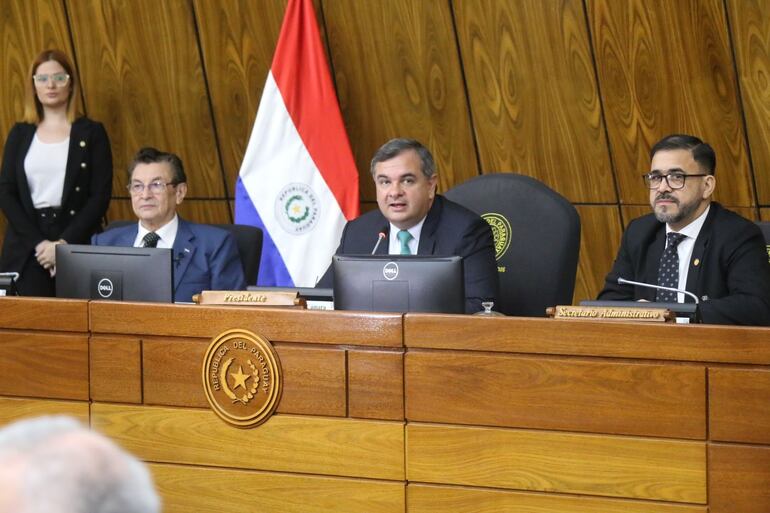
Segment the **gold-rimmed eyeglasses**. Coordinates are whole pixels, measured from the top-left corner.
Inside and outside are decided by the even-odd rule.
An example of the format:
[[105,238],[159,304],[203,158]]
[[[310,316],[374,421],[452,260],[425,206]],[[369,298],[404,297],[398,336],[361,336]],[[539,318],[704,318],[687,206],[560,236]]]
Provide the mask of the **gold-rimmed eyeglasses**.
[[127,190],[133,195],[139,195],[143,193],[146,187],[152,194],[158,195],[165,191],[167,186],[174,186],[178,185],[178,182],[164,182],[157,180],[145,185],[143,182],[133,182],[127,185]]

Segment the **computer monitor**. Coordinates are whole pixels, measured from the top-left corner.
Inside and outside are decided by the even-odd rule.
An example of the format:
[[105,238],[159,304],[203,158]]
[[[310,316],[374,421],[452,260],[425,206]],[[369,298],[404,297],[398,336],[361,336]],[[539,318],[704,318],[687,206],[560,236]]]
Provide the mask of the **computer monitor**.
[[463,264],[461,257],[402,256],[396,255],[373,255],[349,256],[335,255],[332,261],[334,277],[334,304],[336,310],[355,310],[393,312],[465,313],[465,302]]
[[173,302],[173,258],[171,249],[79,245],[61,244],[56,246],[56,297],[91,299],[100,299],[134,301]]

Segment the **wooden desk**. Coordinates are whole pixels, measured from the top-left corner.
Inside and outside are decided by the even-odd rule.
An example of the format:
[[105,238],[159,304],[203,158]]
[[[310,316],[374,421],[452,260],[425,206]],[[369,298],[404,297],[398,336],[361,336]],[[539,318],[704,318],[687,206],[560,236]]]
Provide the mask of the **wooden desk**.
[[[770,510],[770,329],[428,315],[402,315],[9,298],[0,299],[0,422],[47,411],[77,414],[149,463],[168,512],[196,511],[345,512],[457,512],[750,513]],[[245,328],[263,335],[275,345],[284,371],[284,391],[276,415],[257,429],[243,430],[228,426],[209,410],[201,385],[202,356],[211,338],[229,328]]]

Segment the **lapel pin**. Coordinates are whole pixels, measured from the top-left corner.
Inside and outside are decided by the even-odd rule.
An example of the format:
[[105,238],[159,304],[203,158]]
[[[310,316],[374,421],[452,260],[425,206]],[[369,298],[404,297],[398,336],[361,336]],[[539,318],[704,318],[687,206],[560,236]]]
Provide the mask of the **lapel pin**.
[[87,145],[86,144],[85,140],[81,140],[79,143],[79,145],[82,149],[83,148]]
[[697,257],[695,260],[694,258],[693,265],[697,267],[698,265],[699,267],[700,261]]

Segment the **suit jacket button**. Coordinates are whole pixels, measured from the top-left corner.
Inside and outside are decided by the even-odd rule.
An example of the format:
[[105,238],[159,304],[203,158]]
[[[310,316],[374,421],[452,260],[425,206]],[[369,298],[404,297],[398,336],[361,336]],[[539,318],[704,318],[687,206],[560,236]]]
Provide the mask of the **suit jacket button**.
[[80,187],[78,186],[76,186],[75,189],[76,192],[80,192]]
[[81,163],[81,168],[85,169],[87,166],[88,165],[84,162]]
[[70,210],[70,212],[69,212],[71,216],[74,216],[75,214],[75,210]]
[[87,145],[86,144],[85,140],[81,140],[79,143],[79,145],[82,149],[83,148]]

